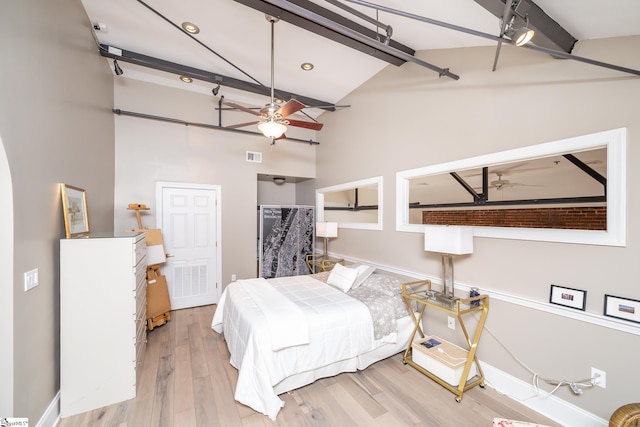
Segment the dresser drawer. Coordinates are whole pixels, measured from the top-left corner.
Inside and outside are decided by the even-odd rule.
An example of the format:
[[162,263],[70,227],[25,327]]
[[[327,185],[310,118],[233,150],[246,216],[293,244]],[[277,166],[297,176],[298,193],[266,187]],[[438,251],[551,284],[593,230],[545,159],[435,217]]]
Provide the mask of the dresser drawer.
[[134,295],[138,295],[140,293],[146,293],[146,278],[147,274],[146,270],[146,266],[142,265],[135,268],[135,282]]
[[142,234],[142,238],[136,241],[134,245],[134,253],[133,266],[137,266],[146,256],[147,252],[147,248],[144,237],[144,234]]
[[134,387],[140,383],[140,379],[142,372],[142,368],[146,351],[146,342],[139,344],[136,349],[136,358],[133,363],[134,363],[134,368],[136,373],[135,378],[135,382]]

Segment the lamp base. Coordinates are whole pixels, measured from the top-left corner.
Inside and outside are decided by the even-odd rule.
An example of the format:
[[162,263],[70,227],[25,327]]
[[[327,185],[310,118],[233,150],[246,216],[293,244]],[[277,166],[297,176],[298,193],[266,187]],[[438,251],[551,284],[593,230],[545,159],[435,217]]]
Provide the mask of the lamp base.
[[439,301],[440,303],[447,304],[452,307],[455,305],[456,301],[460,299],[459,297],[456,297],[452,295],[446,295],[442,293],[437,292],[435,296],[436,301]]

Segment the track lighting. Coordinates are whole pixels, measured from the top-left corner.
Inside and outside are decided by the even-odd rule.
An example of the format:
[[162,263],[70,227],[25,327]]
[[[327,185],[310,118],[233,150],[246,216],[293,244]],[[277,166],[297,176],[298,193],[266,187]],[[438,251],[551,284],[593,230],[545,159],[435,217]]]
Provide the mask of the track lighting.
[[517,18],[514,13],[506,29],[504,34],[508,36],[513,41],[516,46],[522,46],[528,43],[532,39],[535,34],[534,30],[528,27],[529,25],[529,20],[528,16],[523,17],[526,21],[525,25],[519,28],[514,28],[514,24]]
[[521,46],[527,44],[531,40],[535,33],[535,31],[525,26],[519,29],[515,32],[511,38],[513,42],[514,42],[516,46]]
[[220,88],[220,84],[218,82],[217,86],[212,89],[212,92],[214,96],[217,96]]
[[117,59],[114,59],[113,63],[114,65],[114,70],[115,74],[119,76],[123,74],[123,71],[117,62]]

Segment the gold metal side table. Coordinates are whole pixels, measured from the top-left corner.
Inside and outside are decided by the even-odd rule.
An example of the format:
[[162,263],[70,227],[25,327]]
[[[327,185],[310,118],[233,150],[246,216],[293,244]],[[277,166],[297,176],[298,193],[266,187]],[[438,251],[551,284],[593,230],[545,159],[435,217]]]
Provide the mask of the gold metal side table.
[[322,254],[307,254],[305,260],[312,274],[313,273],[322,272],[331,270],[337,263],[344,265],[344,259],[341,259],[326,257]]
[[[431,290],[431,280],[425,280],[406,283],[402,284],[402,297],[410,313],[414,313],[410,302],[415,301],[418,305],[418,316],[413,316],[415,326],[403,358],[403,362],[411,366],[436,382],[456,395],[456,401],[461,402],[464,392],[478,385],[484,389],[484,375],[476,355],[477,349],[489,309],[489,297],[486,295],[450,300],[439,292]],[[456,317],[468,345],[468,356],[461,375],[461,379],[458,386],[453,386],[427,370],[413,361],[412,344],[418,332],[423,339],[425,335],[423,330],[422,323],[427,307],[445,312]],[[479,311],[480,317],[472,337],[469,334],[463,320],[463,316]],[[471,367],[475,363],[478,374],[464,382],[469,374]]]

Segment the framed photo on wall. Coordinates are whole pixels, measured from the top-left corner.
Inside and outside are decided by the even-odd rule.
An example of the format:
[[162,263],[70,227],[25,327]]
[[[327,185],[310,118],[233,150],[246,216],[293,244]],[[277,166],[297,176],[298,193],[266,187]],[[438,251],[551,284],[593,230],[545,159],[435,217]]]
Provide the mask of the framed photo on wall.
[[640,323],[640,301],[611,295],[605,294],[604,311],[604,315],[607,316],[630,321]]
[[550,298],[550,303],[581,310],[584,311],[586,307],[586,291],[582,290],[564,287],[556,285],[551,285]]
[[85,236],[90,235],[90,229],[87,205],[86,191],[80,188],[64,184],[60,184],[62,200],[66,238]]

